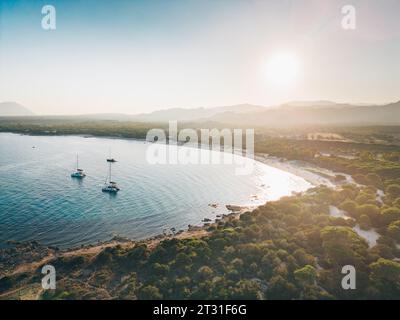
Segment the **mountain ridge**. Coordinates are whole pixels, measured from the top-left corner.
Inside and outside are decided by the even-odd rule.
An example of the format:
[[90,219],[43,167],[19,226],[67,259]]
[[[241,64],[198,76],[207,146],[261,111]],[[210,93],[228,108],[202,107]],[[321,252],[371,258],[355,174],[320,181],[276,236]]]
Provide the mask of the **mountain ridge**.
[[35,114],[30,110],[24,106],[16,102],[8,101],[4,101],[6,102],[0,102],[0,116],[31,116]]
[[227,113],[214,116],[209,120],[231,124],[238,123],[245,125],[261,126],[266,125],[270,126],[320,124],[362,124],[366,125],[377,124],[400,124],[400,101],[382,105],[372,105],[368,106],[347,104],[336,104],[329,106],[309,105],[307,106],[295,107],[288,105],[284,105],[255,114],[244,114],[239,117],[231,113]]
[[[54,116],[45,116],[52,118],[66,118],[96,120],[131,121],[144,122],[166,122],[175,120],[181,122],[212,122],[223,123],[231,125],[236,124],[250,126],[278,126],[320,124],[400,124],[400,101],[390,103],[383,105],[373,105],[339,103],[323,100],[316,101],[292,101],[276,106],[268,107],[246,103],[233,105],[208,108],[201,107],[197,108],[174,108],[158,110],[148,113],[134,114],[112,113]],[[3,102],[0,106],[0,116],[9,116],[34,115],[28,109],[17,103]],[[10,105],[14,108],[6,114],[1,113],[1,105]]]

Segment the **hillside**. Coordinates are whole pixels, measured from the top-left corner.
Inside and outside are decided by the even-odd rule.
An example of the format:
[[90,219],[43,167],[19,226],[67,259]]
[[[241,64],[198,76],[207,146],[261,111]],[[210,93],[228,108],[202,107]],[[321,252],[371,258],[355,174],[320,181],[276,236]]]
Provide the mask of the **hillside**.
[[1,102],[0,105],[0,116],[28,116],[33,115],[35,114],[25,107],[15,102]]
[[144,114],[140,114],[136,116],[133,116],[133,119],[139,121],[157,121],[161,122],[173,120],[182,121],[192,121],[202,119],[207,119],[214,116],[228,112],[238,116],[242,114],[255,113],[261,112],[265,110],[265,107],[248,104],[238,104],[238,105],[218,107],[208,108],[193,108],[189,109],[183,108],[174,108],[163,110],[155,111],[151,113]]
[[282,126],[312,124],[338,124],[342,125],[357,124],[363,125],[380,124],[400,124],[400,101],[398,102],[385,105],[362,106],[358,106],[347,104],[305,104],[301,105],[297,104],[285,104],[278,107],[268,109],[262,112],[241,114],[239,115],[231,112],[227,112],[213,116],[209,120],[223,123],[259,126]]
[[271,126],[306,125],[337,125],[372,125],[376,124],[391,125],[400,123],[400,101],[384,105],[356,105],[326,101],[296,101],[287,103],[273,107],[266,107],[257,105],[245,104],[241,104],[230,106],[207,108],[174,108],[162,110],[158,110],[150,113],[134,115],[88,115],[88,118],[138,121],[139,122],[166,122],[173,120],[184,122],[208,122],[223,123],[232,125]]

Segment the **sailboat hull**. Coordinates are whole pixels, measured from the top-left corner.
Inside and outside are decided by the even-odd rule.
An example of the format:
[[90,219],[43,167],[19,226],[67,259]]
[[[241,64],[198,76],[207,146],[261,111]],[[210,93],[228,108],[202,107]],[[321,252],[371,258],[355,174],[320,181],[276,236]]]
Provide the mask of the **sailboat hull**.
[[116,193],[120,191],[120,189],[116,187],[107,186],[101,189],[103,190],[101,191],[111,193]]
[[86,175],[81,173],[77,173],[79,172],[75,173],[72,173],[71,176],[73,178],[83,179]]

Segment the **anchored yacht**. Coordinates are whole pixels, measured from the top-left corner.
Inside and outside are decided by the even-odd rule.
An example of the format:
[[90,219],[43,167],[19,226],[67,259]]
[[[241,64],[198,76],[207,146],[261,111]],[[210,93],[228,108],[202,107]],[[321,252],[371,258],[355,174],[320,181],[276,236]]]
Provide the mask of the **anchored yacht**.
[[121,190],[120,189],[117,185],[117,183],[112,181],[111,179],[112,175],[111,169],[112,167],[112,162],[107,161],[109,162],[109,173],[104,186],[102,189],[103,192],[114,193],[116,193]]
[[79,169],[79,159],[77,154],[77,161],[76,168],[76,172],[72,173],[71,176],[72,178],[76,178],[81,179],[85,177],[86,175],[82,169]]

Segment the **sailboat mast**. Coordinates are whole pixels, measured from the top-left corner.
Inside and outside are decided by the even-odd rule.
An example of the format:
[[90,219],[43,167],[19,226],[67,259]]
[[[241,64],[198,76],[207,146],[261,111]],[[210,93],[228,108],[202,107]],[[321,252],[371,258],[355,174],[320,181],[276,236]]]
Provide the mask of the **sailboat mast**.
[[111,173],[111,163],[109,163],[109,170],[110,184],[112,180]]
[[77,156],[77,171],[79,167],[79,166],[78,153]]

